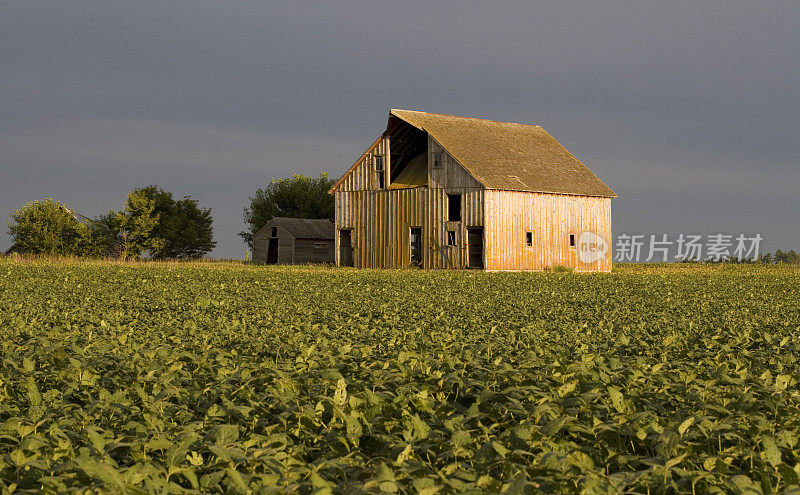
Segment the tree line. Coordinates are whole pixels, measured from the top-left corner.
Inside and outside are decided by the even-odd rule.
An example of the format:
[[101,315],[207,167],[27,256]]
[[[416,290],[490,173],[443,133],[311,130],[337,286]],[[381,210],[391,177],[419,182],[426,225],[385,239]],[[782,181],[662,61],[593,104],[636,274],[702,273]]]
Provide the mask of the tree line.
[[[149,186],[131,190],[121,211],[110,211],[93,219],[77,220],[75,212],[51,199],[31,202],[11,214],[13,222],[8,223],[15,250],[34,254],[109,257],[125,259],[148,257],[155,259],[195,259],[203,256],[214,248],[211,208],[200,208],[197,201],[187,196],[176,200],[172,194],[156,186]],[[253,236],[274,217],[315,218],[334,219],[334,197],[328,193],[335,182],[323,171],[317,178],[297,173],[285,178],[272,178],[266,187],[257,189],[243,210],[243,217],[246,229],[238,234],[249,248],[253,248]],[[767,252],[754,261],[737,261],[734,257],[721,261],[732,263],[743,262],[769,264],[800,264],[800,253],[778,250],[773,254]]]
[[800,264],[800,254],[792,250],[786,252],[779,250],[777,250],[774,255],[770,253],[766,253],[762,255],[760,261],[765,264]]
[[[13,244],[9,251],[55,256],[104,257],[123,259],[193,259],[200,258],[214,249],[211,208],[201,208],[197,201],[188,196],[178,199],[156,185],[133,189],[128,195],[120,212],[112,210],[92,218],[83,217],[67,206],[52,199],[31,202],[11,213],[11,222],[6,222]],[[272,178],[266,187],[257,189],[243,210],[246,229],[238,234],[251,250],[254,235],[274,217],[317,218],[334,219],[334,198],[328,192],[334,183],[323,171],[317,178],[298,173],[286,178]]]
[[31,202],[11,213],[11,222],[7,222],[9,234],[13,243],[10,252],[56,256],[107,257],[123,259],[140,259],[144,257],[155,259],[196,259],[211,251],[216,245],[213,236],[211,208],[200,208],[197,201],[187,196],[176,200],[172,194],[154,185],[133,189],[128,195],[121,211],[111,210],[94,218],[83,217],[65,205],[52,199]]

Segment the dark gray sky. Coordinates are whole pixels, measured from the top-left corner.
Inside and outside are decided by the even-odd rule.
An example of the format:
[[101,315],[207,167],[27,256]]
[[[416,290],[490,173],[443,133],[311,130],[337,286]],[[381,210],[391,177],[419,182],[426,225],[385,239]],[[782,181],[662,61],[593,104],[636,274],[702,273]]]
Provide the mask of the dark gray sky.
[[[218,257],[242,257],[245,250],[236,233],[243,229],[241,211],[249,195],[275,177],[296,173],[341,175],[385,126],[389,108],[403,108],[542,125],[620,195],[613,205],[614,233],[740,232],[764,234],[767,249],[800,249],[798,198],[800,188],[800,4],[796,1],[546,2],[433,2],[113,1],[0,2],[0,211],[3,215],[30,200],[54,197],[88,216],[119,207],[130,188],[156,183],[179,196],[190,195],[213,210]],[[10,243],[3,227],[0,249]]]

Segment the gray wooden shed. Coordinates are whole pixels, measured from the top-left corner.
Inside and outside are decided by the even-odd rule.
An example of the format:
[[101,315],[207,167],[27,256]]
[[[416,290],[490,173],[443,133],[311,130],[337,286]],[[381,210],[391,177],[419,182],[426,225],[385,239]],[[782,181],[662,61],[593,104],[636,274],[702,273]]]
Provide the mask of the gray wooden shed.
[[266,264],[335,263],[334,239],[334,225],[332,221],[327,219],[312,219],[275,217],[254,235],[252,259],[255,263]]

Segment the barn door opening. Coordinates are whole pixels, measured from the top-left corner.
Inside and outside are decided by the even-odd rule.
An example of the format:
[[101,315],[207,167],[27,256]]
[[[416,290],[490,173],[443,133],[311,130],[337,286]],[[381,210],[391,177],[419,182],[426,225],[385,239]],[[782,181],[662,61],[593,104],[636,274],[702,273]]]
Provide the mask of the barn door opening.
[[278,258],[278,238],[268,238],[268,246],[267,253],[266,264],[277,264]]
[[468,268],[477,268],[481,269],[484,268],[483,251],[483,228],[468,228]]
[[350,267],[354,267],[353,255],[352,234],[352,230],[348,229],[340,229],[339,234],[340,261],[340,266]]
[[422,236],[421,227],[410,227],[410,265],[413,267],[422,267],[423,262],[422,255]]

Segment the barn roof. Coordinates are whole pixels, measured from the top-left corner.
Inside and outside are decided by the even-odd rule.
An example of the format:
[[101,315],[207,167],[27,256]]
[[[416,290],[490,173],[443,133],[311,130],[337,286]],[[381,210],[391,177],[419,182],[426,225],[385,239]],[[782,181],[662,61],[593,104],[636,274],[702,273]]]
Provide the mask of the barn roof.
[[309,239],[326,239],[333,240],[335,231],[334,224],[328,219],[312,219],[281,217],[273,217],[262,230],[272,226],[281,227],[285,229],[296,238]]
[[616,197],[615,193],[592,172],[540,126],[495,121],[397,109],[392,109],[390,114],[427,133],[441,145],[486,188],[607,197]]

